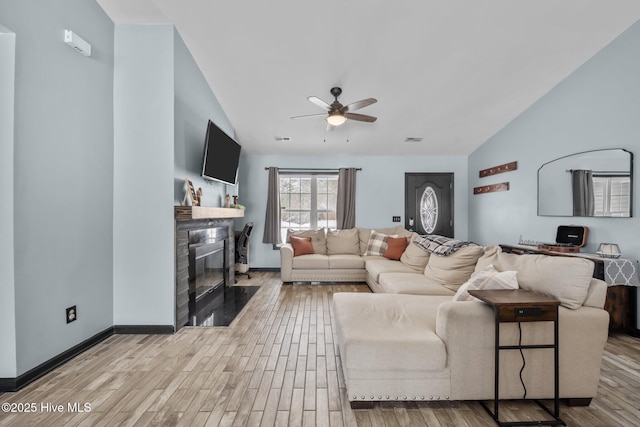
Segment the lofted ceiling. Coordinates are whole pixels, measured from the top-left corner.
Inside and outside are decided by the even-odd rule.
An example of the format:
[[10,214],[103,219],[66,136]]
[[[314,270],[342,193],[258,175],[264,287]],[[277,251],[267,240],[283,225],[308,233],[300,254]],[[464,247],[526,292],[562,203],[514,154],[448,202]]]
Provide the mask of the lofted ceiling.
[[[468,155],[500,130],[640,18],[640,0],[420,0],[334,0],[314,1],[292,0],[96,0],[116,24],[174,23],[235,129],[236,138],[246,152],[266,154]],[[335,85],[344,89],[339,101],[345,104],[373,96],[378,102],[357,112],[379,117],[375,123],[349,122],[328,132],[323,117],[293,120],[289,117],[323,112],[305,98],[314,95],[330,103],[334,100],[328,90]],[[422,138],[422,142],[405,142],[413,137]],[[277,141],[276,137],[290,137],[291,141]]]

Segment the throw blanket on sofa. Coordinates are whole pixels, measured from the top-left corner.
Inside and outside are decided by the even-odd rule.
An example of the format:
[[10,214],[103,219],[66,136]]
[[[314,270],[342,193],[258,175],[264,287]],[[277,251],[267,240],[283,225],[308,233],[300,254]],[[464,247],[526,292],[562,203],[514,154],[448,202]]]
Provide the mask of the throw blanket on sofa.
[[415,238],[414,243],[415,244],[427,252],[442,256],[447,256],[466,246],[478,246],[474,243],[469,241],[462,241],[447,237],[438,235],[425,235],[423,236],[419,236]]

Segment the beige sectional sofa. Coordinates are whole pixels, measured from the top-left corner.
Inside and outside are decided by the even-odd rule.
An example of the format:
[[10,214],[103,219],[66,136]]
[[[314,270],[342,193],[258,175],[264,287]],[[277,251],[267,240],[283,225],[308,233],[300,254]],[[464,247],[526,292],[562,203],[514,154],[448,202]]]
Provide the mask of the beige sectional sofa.
[[[341,258],[335,253],[294,256],[285,245],[282,250],[282,281],[366,281],[374,293],[338,293],[332,298],[337,340],[349,400],[355,405],[386,400],[492,400],[494,391],[494,320],[492,308],[482,302],[454,300],[457,289],[473,275],[491,266],[501,272],[515,272],[519,287],[551,295],[561,302],[559,310],[560,396],[585,405],[597,392],[602,354],[607,339],[609,316],[603,308],[606,295],[606,283],[592,278],[593,262],[582,258],[505,254],[496,246],[467,246],[448,256],[421,254],[422,249],[409,245],[400,261],[393,261],[380,256],[365,256],[361,242],[371,230],[359,228],[360,254],[351,254],[349,268],[333,268]],[[528,349],[523,351],[526,364],[523,375],[528,398],[553,398],[553,357],[550,349]],[[525,392],[518,376],[523,363],[519,351],[507,351],[501,353],[500,372],[500,399],[522,399]],[[522,323],[522,342],[528,344],[549,344],[553,338],[552,322]],[[517,323],[501,325],[502,345],[518,344],[519,336]],[[379,231],[415,240],[416,236],[400,228]]]

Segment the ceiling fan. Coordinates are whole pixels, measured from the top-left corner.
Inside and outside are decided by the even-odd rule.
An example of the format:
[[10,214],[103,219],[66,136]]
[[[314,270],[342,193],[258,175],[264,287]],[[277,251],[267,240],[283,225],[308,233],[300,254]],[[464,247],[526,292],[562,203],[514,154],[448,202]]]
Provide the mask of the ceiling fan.
[[327,113],[296,116],[290,118],[294,119],[321,116],[326,116],[326,120],[328,124],[328,129],[332,129],[345,123],[347,119],[366,122],[375,122],[378,118],[369,115],[357,114],[351,112],[360,109],[377,102],[375,98],[369,98],[354,102],[344,106],[337,100],[343,90],[339,87],[333,87],[330,91],[331,95],[335,98],[334,102],[330,104],[315,96],[309,96],[307,99],[327,112]]

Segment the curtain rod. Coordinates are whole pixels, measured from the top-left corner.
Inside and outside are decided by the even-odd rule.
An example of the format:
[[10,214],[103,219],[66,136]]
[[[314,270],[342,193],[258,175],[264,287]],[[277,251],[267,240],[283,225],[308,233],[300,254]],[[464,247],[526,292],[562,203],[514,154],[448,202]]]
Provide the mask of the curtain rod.
[[[278,168],[280,172],[281,171],[290,171],[288,172],[295,171],[299,172],[312,171],[321,171],[326,172],[337,171],[340,169],[332,168],[334,169],[320,168]],[[363,169],[361,168],[355,168],[356,171],[360,171]],[[265,167],[264,170],[269,170],[269,167]]]

